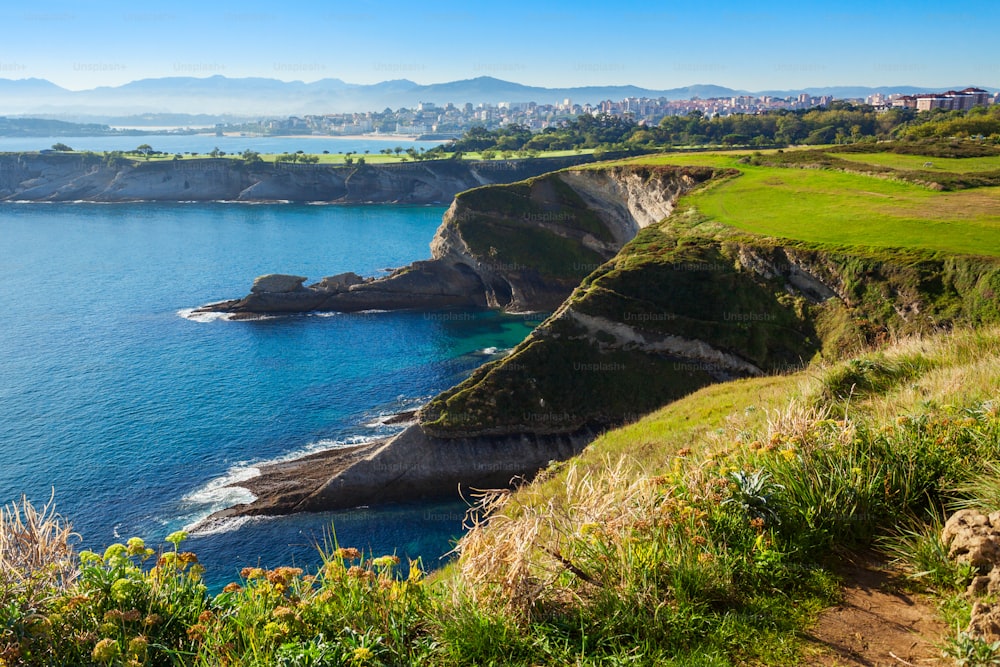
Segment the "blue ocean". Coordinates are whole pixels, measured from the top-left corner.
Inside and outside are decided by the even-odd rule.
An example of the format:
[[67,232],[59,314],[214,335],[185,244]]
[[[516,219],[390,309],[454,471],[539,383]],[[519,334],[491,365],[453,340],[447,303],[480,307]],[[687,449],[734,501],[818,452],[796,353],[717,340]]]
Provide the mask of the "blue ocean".
[[[247,321],[190,317],[193,306],[245,294],[255,276],[272,272],[294,273],[315,279],[349,270],[371,276],[429,255],[428,245],[445,209],[439,207],[217,204],[0,204],[0,277],[3,311],[0,321],[0,504],[26,497],[40,505],[53,495],[57,508],[80,535],[80,548],[98,549],[136,534],[155,543],[174,530],[192,526],[213,511],[248,498],[225,484],[254,474],[257,464],[389,435],[401,427],[385,425],[386,417],[415,407],[522,340],[538,319],[487,313],[320,313]],[[316,546],[334,530],[340,545],[424,560],[432,568],[462,532],[463,504],[446,501],[232,522],[213,534],[194,534],[185,547],[198,553],[213,587],[234,579],[242,566],[292,564],[308,567],[320,562]]]

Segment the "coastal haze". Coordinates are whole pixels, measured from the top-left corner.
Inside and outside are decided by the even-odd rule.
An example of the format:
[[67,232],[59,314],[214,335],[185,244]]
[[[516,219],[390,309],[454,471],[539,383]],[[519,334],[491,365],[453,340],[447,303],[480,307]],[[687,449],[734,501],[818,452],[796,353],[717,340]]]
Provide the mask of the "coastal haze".
[[[631,98],[649,98],[670,101],[748,96],[784,98],[800,96],[862,99],[874,95],[929,93],[932,88],[909,85],[808,87],[797,89],[752,91],[708,84],[692,85],[668,89],[650,89],[629,85],[560,88],[531,86],[487,76],[466,80],[422,85],[406,79],[369,84],[350,84],[338,79],[324,79],[308,83],[267,78],[231,78],[216,74],[207,78],[177,77],[139,80],[118,86],[72,91],[47,81],[34,79],[0,79],[0,114],[31,115],[67,119],[88,119],[134,123],[144,115],[184,115],[190,126],[224,117],[282,116],[365,112],[417,107],[421,103],[491,105],[531,102],[542,105],[561,105],[567,101],[598,106],[601,101]],[[957,86],[953,78],[951,87],[963,88],[977,82]]]

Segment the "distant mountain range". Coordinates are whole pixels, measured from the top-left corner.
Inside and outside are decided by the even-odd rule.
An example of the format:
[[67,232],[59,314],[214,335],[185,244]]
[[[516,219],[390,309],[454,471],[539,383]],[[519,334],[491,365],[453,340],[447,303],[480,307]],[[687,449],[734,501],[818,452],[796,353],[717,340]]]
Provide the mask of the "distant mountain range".
[[784,97],[805,92],[815,96],[832,95],[837,98],[861,98],[874,93],[905,93],[933,92],[940,89],[907,86],[885,86],[876,88],[848,86],[750,92],[713,85],[695,85],[664,90],[653,90],[632,86],[598,86],[567,88],[533,87],[489,77],[426,85],[403,79],[371,84],[350,84],[338,79],[325,79],[310,83],[262,78],[232,78],[213,76],[208,78],[178,77],[143,79],[119,86],[70,91],[43,79],[0,79],[0,115],[30,115],[71,120],[107,121],[112,118],[174,114],[201,115],[203,122],[224,115],[281,117],[291,115],[373,111],[388,108],[412,107],[421,102],[465,104],[513,102],[561,103],[566,97],[579,104],[634,97],[681,99],[720,97],[751,94]]

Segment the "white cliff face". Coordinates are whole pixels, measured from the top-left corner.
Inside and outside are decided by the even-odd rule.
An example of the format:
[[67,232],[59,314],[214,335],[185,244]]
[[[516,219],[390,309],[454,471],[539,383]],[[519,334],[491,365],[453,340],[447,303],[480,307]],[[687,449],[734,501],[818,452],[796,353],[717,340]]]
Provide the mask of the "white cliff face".
[[673,173],[650,173],[643,169],[630,169],[623,166],[604,170],[588,169],[561,172],[558,177],[575,190],[602,219],[618,243],[619,248],[629,241],[642,229],[667,217],[672,213],[678,197],[696,184],[689,176]]

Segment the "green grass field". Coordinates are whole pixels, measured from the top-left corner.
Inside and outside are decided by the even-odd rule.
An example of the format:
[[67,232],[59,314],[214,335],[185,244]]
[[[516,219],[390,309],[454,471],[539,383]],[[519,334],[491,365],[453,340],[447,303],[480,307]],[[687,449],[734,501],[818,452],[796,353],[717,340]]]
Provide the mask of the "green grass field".
[[887,167],[895,169],[910,170],[940,171],[950,173],[963,173],[993,171],[1000,168],[1000,159],[993,157],[967,158],[944,158],[897,154],[893,153],[850,153],[838,152],[829,154],[834,157],[853,162]]
[[741,166],[742,175],[686,198],[684,202],[715,221],[758,234],[823,244],[849,246],[900,247],[976,255],[1000,256],[1000,188],[983,188],[954,192],[939,192],[913,184],[842,172]]
[[[753,233],[820,244],[845,246],[898,247],[974,255],[1000,256],[1000,187],[983,187],[944,193],[921,185],[863,174],[824,169],[805,169],[741,164],[740,159],[752,155],[746,151],[714,151],[691,153],[673,153],[627,159],[593,166],[599,168],[609,164],[638,165],[702,166],[739,169],[742,175],[709,187],[682,200],[680,206],[692,206],[711,220]],[[857,154],[836,152],[835,157],[861,164],[871,164],[906,170],[920,169],[954,173],[1000,171],[1000,157],[968,158],[938,158],[888,153]],[[764,156],[777,151],[760,151]],[[923,167],[929,161],[934,167]]]

